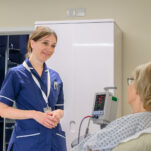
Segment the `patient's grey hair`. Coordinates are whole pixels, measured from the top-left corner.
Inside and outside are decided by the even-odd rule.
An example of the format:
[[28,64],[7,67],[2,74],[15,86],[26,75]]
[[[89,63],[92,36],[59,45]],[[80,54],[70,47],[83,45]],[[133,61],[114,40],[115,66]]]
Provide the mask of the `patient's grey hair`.
[[134,81],[135,88],[144,104],[144,108],[148,111],[151,111],[151,62],[144,64],[137,67],[135,69],[133,73]]

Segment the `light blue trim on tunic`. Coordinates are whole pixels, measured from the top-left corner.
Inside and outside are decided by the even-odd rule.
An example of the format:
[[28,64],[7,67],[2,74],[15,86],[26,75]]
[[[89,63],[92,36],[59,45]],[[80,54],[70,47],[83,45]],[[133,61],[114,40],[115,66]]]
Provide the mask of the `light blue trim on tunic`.
[[14,103],[15,101],[7,97],[0,95],[1,98],[4,98]]

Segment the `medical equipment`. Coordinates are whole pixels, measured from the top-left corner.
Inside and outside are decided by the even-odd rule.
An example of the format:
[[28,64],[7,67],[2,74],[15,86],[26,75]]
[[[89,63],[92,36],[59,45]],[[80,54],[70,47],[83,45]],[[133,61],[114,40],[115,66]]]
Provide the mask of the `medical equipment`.
[[[79,144],[81,140],[87,137],[89,132],[89,128],[90,120],[92,120],[94,124],[99,124],[100,126],[100,128],[104,128],[107,124],[116,119],[116,115],[117,111],[118,101],[117,97],[113,96],[114,95],[110,92],[108,91],[111,89],[118,89],[115,87],[106,87],[104,88],[105,92],[96,93],[95,96],[93,108],[92,114],[91,116],[87,116],[82,119],[80,123],[78,135],[78,138],[74,140],[71,144],[71,147],[73,147]],[[80,136],[80,134],[81,126],[83,122],[86,118],[90,118],[89,119],[88,125],[86,129],[85,134],[84,136]]]
[[113,95],[111,92],[108,91],[111,89],[116,89],[116,87],[106,87],[104,88],[105,92],[97,93],[96,93],[95,97],[93,110],[92,113],[92,118],[91,118],[94,124],[99,124],[103,126],[105,123],[105,125],[109,123],[114,120],[115,120],[116,116],[118,103],[118,99],[114,96]]

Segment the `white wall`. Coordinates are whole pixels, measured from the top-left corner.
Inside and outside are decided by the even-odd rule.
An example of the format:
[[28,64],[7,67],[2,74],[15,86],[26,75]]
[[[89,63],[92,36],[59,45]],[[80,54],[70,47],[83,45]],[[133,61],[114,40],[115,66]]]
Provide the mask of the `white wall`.
[[[42,0],[11,0],[0,0],[0,27],[12,27],[29,26],[33,26],[35,21],[50,20],[68,20],[77,19],[100,19],[113,18],[117,23],[123,32],[123,114],[130,113],[130,109],[127,103],[127,88],[126,79],[130,74],[133,69],[136,65],[150,61],[151,55],[151,44],[150,40],[151,28],[151,21],[150,17],[151,11],[151,0],[73,0]],[[66,8],[80,8],[86,8],[86,17],[74,17],[70,18],[66,16]]]

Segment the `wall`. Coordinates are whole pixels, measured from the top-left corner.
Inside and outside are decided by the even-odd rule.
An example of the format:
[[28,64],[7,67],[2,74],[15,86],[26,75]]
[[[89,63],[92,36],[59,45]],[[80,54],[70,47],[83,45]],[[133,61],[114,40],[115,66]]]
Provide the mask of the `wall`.
[[[54,20],[68,20],[77,19],[75,20],[84,19],[100,19],[113,18],[117,23],[123,32],[123,65],[122,63],[123,71],[123,106],[122,110],[124,115],[131,112],[129,105],[127,103],[127,86],[126,79],[131,73],[133,69],[136,65],[150,61],[151,51],[150,37],[151,31],[151,21],[150,17],[151,11],[151,0],[73,0],[42,0],[12,0],[14,1],[6,0],[0,0],[0,27],[10,27],[33,26],[35,21]],[[66,16],[66,8],[86,8],[86,17],[70,17],[72,18]]]

